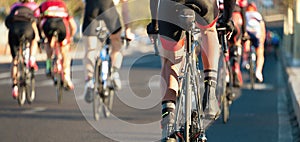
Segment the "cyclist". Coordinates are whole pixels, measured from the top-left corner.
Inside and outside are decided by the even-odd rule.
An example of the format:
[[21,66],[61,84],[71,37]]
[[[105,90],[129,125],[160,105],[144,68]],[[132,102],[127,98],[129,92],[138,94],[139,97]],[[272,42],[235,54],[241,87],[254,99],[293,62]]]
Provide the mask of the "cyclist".
[[[161,49],[162,57],[161,56],[162,64],[162,68],[161,72],[162,80],[162,115],[162,141],[166,141],[168,139],[174,139],[173,136],[167,136],[171,131],[166,127],[174,124],[176,97],[178,94],[179,87],[178,78],[180,71],[181,62],[183,61],[184,51],[183,44],[184,46],[184,34],[179,26],[175,24],[179,21],[176,21],[176,8],[178,3],[171,2],[166,0],[160,1],[158,8],[158,0],[151,0],[150,3],[151,14],[153,19],[149,25],[148,23],[147,30],[150,38],[158,34],[160,35],[160,40],[163,48]],[[200,16],[196,16],[196,25],[200,28],[202,39],[201,43],[203,48],[202,51],[202,59],[204,66],[204,75],[205,73],[204,82],[205,90],[202,105],[207,117],[211,119],[216,119],[220,113],[220,110],[216,96],[217,75],[219,55],[219,43],[216,28],[216,22],[218,19],[218,12],[219,12],[216,0],[181,0],[179,4],[195,4],[199,9],[195,8],[194,11]],[[234,8],[235,0],[226,0],[224,3],[224,14],[218,22],[223,26],[233,29],[233,26],[230,20],[233,9]]]
[[98,40],[97,37],[96,29],[99,25],[99,20],[104,20],[105,23],[108,29],[111,33],[110,37],[112,49],[110,55],[112,63],[112,76],[116,89],[121,89],[121,81],[118,72],[121,66],[122,62],[123,55],[120,51],[122,46],[121,35],[121,24],[119,16],[117,11],[112,0],[85,0],[86,3],[85,8],[83,27],[82,31],[84,36],[85,50],[84,63],[85,65],[86,83],[84,91],[85,99],[88,103],[92,102],[93,100],[92,92],[94,88],[92,78],[93,78],[94,70],[95,58],[98,52],[97,51],[98,46],[97,45]]
[[[246,19],[247,23],[246,26],[247,32],[250,38],[252,44],[256,49],[257,60],[256,67],[256,71],[255,75],[259,82],[263,82],[263,77],[262,73],[264,62],[264,45],[266,34],[265,24],[261,14],[257,11],[257,8],[255,3],[252,2],[248,4],[246,12]],[[244,66],[247,62],[248,56],[247,52],[251,51],[250,50],[250,42],[248,39],[245,44],[245,53],[243,59],[243,64]]]
[[[242,75],[240,67],[242,52],[242,37],[247,36],[246,31],[246,19],[245,14],[246,8],[248,4],[247,0],[236,0],[236,4],[234,10],[232,14],[232,19],[234,23],[234,29],[231,37],[228,42],[230,50],[229,48],[230,53],[229,55],[232,62],[231,63],[232,68],[233,72],[233,86],[239,87],[242,86],[243,82]],[[220,9],[222,13],[223,7],[223,0],[220,0]]]
[[48,46],[46,46],[47,57],[46,64],[46,72],[47,76],[51,76],[51,58],[54,46],[55,46],[55,41],[51,40],[53,35],[53,33],[56,29],[58,32],[58,40],[60,45],[63,62],[64,82],[66,85],[67,89],[74,89],[74,86],[71,80],[71,68],[70,70],[71,62],[71,58],[69,54],[71,41],[76,32],[77,26],[73,18],[68,12],[67,6],[63,0],[46,0],[45,2],[41,3],[40,7],[41,15],[42,13],[41,21],[40,25],[44,35],[46,36],[48,42]]
[[30,43],[30,47],[31,55],[29,59],[28,65],[33,68],[37,71],[38,67],[36,63],[35,56],[38,45],[37,42],[39,39],[38,29],[37,24],[37,17],[39,17],[40,13],[38,9],[38,5],[33,1],[35,0],[19,0],[21,1],[15,3],[11,6],[11,10],[9,15],[6,17],[5,22],[6,26],[9,30],[8,38],[9,40],[10,49],[12,57],[12,61],[11,74],[13,85],[12,94],[13,98],[17,98],[18,94],[17,77],[17,60],[16,55],[18,51],[20,44],[21,37],[24,36]]

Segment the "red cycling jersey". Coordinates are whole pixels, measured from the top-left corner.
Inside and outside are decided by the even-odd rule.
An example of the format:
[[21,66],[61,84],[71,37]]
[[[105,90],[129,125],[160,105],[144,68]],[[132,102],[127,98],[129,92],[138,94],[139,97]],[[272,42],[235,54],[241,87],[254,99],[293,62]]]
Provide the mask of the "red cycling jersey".
[[67,7],[64,1],[60,0],[48,0],[44,2],[40,5],[40,11],[42,16],[41,25],[42,26],[43,26],[47,19],[52,18],[62,18],[63,20],[63,22],[66,28],[66,36],[65,40],[60,43],[62,45],[66,45],[64,44],[70,43],[71,39],[69,24],[69,18],[73,18],[69,15]]
[[43,17],[54,17],[67,18],[69,16],[66,5],[63,1],[59,0],[49,0],[45,2],[40,5],[40,9],[42,14],[43,12]]

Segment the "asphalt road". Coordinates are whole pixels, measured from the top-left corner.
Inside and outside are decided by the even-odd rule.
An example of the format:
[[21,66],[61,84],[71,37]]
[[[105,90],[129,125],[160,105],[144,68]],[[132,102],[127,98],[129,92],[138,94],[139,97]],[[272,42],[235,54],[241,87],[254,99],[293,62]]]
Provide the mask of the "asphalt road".
[[[92,115],[92,106],[84,101],[82,93],[84,84],[83,77],[83,67],[80,61],[74,62],[73,71],[73,78],[76,88],[73,92],[65,92],[62,105],[57,104],[54,87],[51,80],[47,79],[44,74],[44,67],[43,63],[39,63],[40,69],[36,74],[36,89],[37,93],[36,100],[30,105],[26,104],[22,107],[18,106],[17,101],[12,99],[11,94],[11,83],[9,75],[9,64],[0,64],[0,139],[1,142],[54,142],[79,142],[86,141],[90,142],[97,141],[105,142],[116,141],[134,141],[138,142],[147,141],[157,141],[160,136],[160,104],[159,75],[160,69],[159,58],[153,55],[139,54],[139,57],[126,57],[124,61],[124,66],[121,72],[123,87],[118,93],[115,99],[112,113],[112,117],[98,121],[94,121]],[[266,60],[264,70],[264,76],[265,80],[263,84],[256,84],[256,90],[250,90],[246,82],[244,89],[242,87],[241,93],[231,106],[231,113],[229,122],[225,125],[219,118],[207,131],[208,141],[215,142],[223,141],[228,142],[251,142],[255,141],[272,142],[288,142],[291,138],[291,125],[289,120],[290,116],[287,101],[287,92],[280,62],[271,56],[266,56]],[[244,79],[247,80],[247,75],[244,73]]]

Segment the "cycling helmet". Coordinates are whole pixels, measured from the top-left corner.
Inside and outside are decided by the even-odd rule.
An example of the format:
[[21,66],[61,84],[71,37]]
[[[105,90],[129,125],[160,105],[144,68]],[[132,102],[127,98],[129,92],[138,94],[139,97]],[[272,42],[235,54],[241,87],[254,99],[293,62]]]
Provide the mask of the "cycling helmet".
[[252,3],[249,3],[247,7],[247,11],[257,11],[257,7],[255,3],[254,2],[250,2]]

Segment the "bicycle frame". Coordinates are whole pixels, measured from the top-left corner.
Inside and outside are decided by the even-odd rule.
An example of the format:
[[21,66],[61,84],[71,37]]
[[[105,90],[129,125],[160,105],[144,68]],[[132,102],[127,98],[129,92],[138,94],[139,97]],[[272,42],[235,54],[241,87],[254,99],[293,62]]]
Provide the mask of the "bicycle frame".
[[[186,39],[185,51],[186,53],[184,65],[182,70],[183,76],[179,76],[180,83],[181,87],[180,91],[179,89],[180,94],[177,100],[176,111],[175,118],[174,131],[177,137],[186,142],[194,141],[198,141],[205,142],[207,139],[205,135],[205,130],[203,120],[203,112],[202,107],[199,103],[202,101],[200,93],[200,74],[196,64],[195,53],[195,49],[199,44],[194,38],[193,34],[201,32],[200,30],[195,28],[195,22],[190,22],[188,18],[193,15],[181,15],[186,25],[191,26],[189,29],[185,31]],[[191,106],[195,106],[194,108]]]
[[103,45],[96,59],[94,70],[95,70],[94,75],[94,95],[93,108],[94,118],[95,120],[99,120],[100,116],[100,112],[104,111],[103,112],[104,116],[107,117],[109,116],[112,109],[113,102],[113,98],[115,93],[115,88],[111,77],[112,69],[110,54],[110,49],[109,45],[110,45],[109,33],[105,26],[100,22],[100,26],[96,28],[96,32],[98,33],[98,38],[103,44]]
[[[186,55],[184,68],[182,70],[183,76],[180,77],[182,84],[181,88],[181,92],[178,101],[178,105],[176,105],[175,126],[174,130],[175,130],[177,136],[187,142],[196,140],[198,139],[202,141],[206,141],[204,126],[202,116],[203,116],[203,112],[200,104],[201,100],[200,91],[200,80],[199,71],[196,66],[195,55],[195,49],[198,43],[195,41],[193,39],[192,31],[186,31],[186,37],[187,41],[186,46]],[[184,132],[182,132],[182,127],[179,120],[181,114],[184,114],[185,119],[184,124]],[[192,124],[192,119],[193,113],[197,113],[196,116],[198,121],[196,124],[196,126]],[[195,104],[195,108],[191,108],[193,104]],[[183,107],[182,104],[186,104]],[[180,134],[183,133],[183,136]],[[192,110],[196,109],[196,111]],[[184,111],[183,108],[181,108],[184,107]]]

